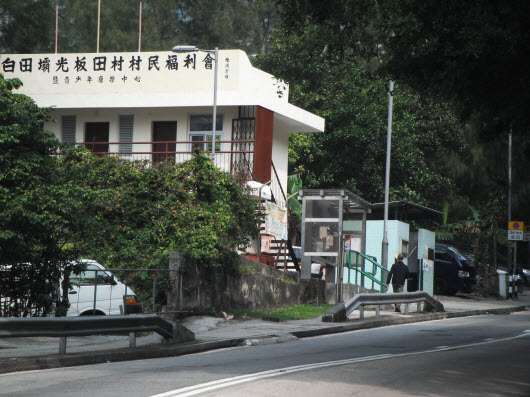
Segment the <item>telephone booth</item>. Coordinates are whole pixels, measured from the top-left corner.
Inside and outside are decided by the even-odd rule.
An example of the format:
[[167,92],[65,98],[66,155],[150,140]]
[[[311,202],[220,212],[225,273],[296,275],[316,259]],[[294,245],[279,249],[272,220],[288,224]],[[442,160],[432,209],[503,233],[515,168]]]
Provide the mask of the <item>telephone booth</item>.
[[311,278],[311,266],[316,263],[325,267],[325,282],[337,282],[337,301],[342,300],[343,260],[345,236],[343,232],[343,222],[345,213],[349,217],[359,219],[360,223],[361,244],[364,244],[364,232],[366,228],[366,214],[370,212],[370,203],[350,191],[343,189],[304,189],[299,191],[299,198],[302,202],[302,259],[301,278]]

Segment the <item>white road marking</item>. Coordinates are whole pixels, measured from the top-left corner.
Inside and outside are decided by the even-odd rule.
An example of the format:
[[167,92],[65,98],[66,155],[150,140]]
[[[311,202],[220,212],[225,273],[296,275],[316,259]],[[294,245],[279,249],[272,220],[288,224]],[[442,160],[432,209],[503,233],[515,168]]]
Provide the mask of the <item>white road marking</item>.
[[228,378],[196,385],[173,390],[163,393],[150,396],[151,397],[186,397],[226,387],[277,376],[303,371],[312,370],[320,368],[331,367],[384,359],[448,351],[479,346],[489,344],[517,339],[520,338],[530,336],[530,330],[526,330],[522,334],[510,337],[496,339],[456,346],[441,346],[431,349],[423,351],[393,354],[386,354],[356,358],[332,361],[310,364],[288,367]]

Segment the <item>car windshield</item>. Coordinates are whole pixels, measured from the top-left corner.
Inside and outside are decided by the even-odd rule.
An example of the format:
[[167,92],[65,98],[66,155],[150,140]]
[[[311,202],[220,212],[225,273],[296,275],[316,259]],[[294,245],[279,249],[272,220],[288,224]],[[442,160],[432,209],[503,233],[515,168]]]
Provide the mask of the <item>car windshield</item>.
[[455,254],[460,261],[467,261],[466,257],[461,254],[455,247],[452,247],[448,246],[447,248]]

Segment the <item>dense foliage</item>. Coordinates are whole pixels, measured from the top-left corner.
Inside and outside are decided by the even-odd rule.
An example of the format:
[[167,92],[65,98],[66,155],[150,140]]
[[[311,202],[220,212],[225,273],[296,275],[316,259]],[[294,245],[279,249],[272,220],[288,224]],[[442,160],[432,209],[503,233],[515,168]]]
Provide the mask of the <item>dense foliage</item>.
[[[70,243],[84,227],[83,209],[75,198],[79,190],[78,186],[67,180],[57,167],[57,160],[52,155],[58,150],[58,143],[54,136],[43,129],[44,122],[49,120],[49,109],[40,109],[29,97],[12,92],[22,84],[19,80],[6,80],[0,74],[0,262],[9,272],[8,276],[3,271],[1,291],[8,291],[37,310],[45,312],[49,307],[51,297],[55,297],[61,269],[69,266],[69,259],[76,258],[77,252]],[[22,263],[31,263],[31,266],[22,267]]]
[[[71,149],[61,159],[54,155],[59,151],[59,143],[52,134],[43,130],[44,122],[49,120],[49,109],[40,109],[30,98],[12,92],[22,83],[17,80],[6,80],[0,75],[0,263],[0,290],[26,308],[34,308],[33,314],[46,314],[54,303],[58,304],[57,314],[67,309],[68,274],[79,269],[71,262],[81,257],[96,258],[108,266],[124,268],[167,268],[168,251],[177,251],[197,261],[199,266],[230,267],[239,248],[243,250],[257,233],[261,215],[258,202],[229,175],[217,169],[207,155],[198,153],[190,161],[178,165],[166,163],[151,165],[115,158],[97,157],[85,150]],[[64,270],[66,275],[61,293],[58,285]],[[8,315],[10,310],[18,312],[19,308],[13,306],[1,315]],[[22,315],[30,314],[28,310],[22,310]]]
[[238,249],[243,249],[250,243],[250,239],[257,234],[260,214],[257,200],[250,197],[245,189],[241,188],[233,177],[217,169],[206,154],[196,153],[191,161],[180,164],[162,163],[158,164],[138,163],[111,157],[98,157],[85,150],[76,149],[69,152],[60,162],[68,179],[85,188],[84,196],[79,198],[92,222],[84,238],[79,240],[82,244],[80,250],[86,255],[99,260],[110,266],[126,268],[167,268],[167,255],[169,251],[177,251],[199,262],[201,266],[229,267]]
[[[290,172],[302,172],[305,187],[346,187],[372,201],[383,201],[383,192],[387,97],[385,89],[391,78],[395,80],[390,199],[405,199],[447,211],[449,224],[474,224],[477,210],[481,219],[492,218],[493,222],[481,222],[481,236],[499,235],[494,230],[505,227],[507,216],[507,134],[510,129],[514,132],[512,219],[530,219],[526,198],[530,192],[530,177],[523,169],[530,156],[530,141],[528,137],[528,93],[520,88],[520,83],[528,80],[528,25],[530,8],[522,2],[481,2],[394,0],[372,1],[368,0],[325,3],[315,0],[294,0],[288,2],[276,1],[282,25],[273,37],[269,53],[258,56],[257,65],[291,83],[291,96],[297,104],[326,118],[326,133],[312,136],[298,135],[291,137],[290,156]],[[468,234],[456,232],[439,234],[447,239]],[[466,236],[461,242],[469,250],[471,245]],[[483,261],[493,263],[491,256]]]
[[[251,53],[259,52],[267,47],[267,40],[276,19],[276,13],[271,0],[142,0],[142,32],[141,47],[142,51],[154,51],[169,50],[176,45],[194,45],[200,48],[210,49],[216,46],[223,48],[239,48]],[[98,1],[74,0],[4,0],[0,6],[0,51],[22,53],[53,52],[55,37],[55,5],[59,3],[58,44],[58,52],[95,52],[97,47],[97,27]],[[113,0],[101,2],[100,37],[100,51],[138,51],[140,0]]]
[[[381,202],[383,197],[386,148],[388,96],[387,89],[388,79],[381,78],[372,72],[370,66],[364,63],[358,54],[345,55],[339,39],[323,29],[317,29],[308,26],[289,35],[275,34],[268,53],[257,56],[257,63],[261,68],[274,73],[291,82],[291,98],[293,102],[326,118],[326,132],[322,134],[306,135],[299,134],[291,137],[289,157],[290,171],[303,174],[305,187],[346,188],[373,202]],[[394,103],[391,178],[391,199],[404,199],[440,208],[454,188],[454,183],[450,176],[448,157],[460,158],[465,151],[463,128],[448,104],[440,104],[428,99],[422,98],[405,86],[397,84],[395,88]]]
[[[82,202],[90,223],[82,237],[78,240],[81,256],[96,259],[110,268],[154,270],[168,268],[168,256],[170,251],[176,251],[197,262],[200,267],[221,267],[230,271],[236,263],[237,251],[245,249],[257,234],[261,215],[257,201],[229,175],[217,169],[207,155],[198,152],[189,162],[176,165],[168,163],[152,164],[136,162],[109,157],[98,157],[85,150],[76,149],[69,152],[60,162],[67,178],[84,189],[84,195],[77,198]],[[152,299],[152,280],[155,272],[117,272],[118,277],[127,277],[127,281],[144,302]],[[156,303],[165,304],[168,273],[156,272]]]
[[[507,135],[510,130],[514,133],[513,160],[513,186],[512,219],[530,219],[530,211],[525,200],[530,192],[530,176],[524,170],[530,155],[528,108],[530,99],[527,91],[521,88],[530,78],[528,65],[530,4],[524,1],[505,2],[498,0],[483,2],[472,1],[370,0],[351,1],[341,0],[329,4],[314,0],[295,0],[287,2],[277,0],[282,25],[279,33],[280,44],[288,48],[286,61],[268,68],[296,85],[301,84],[300,105],[312,105],[313,82],[318,83],[321,72],[325,77],[336,62],[370,71],[387,81],[392,77],[402,88],[396,87],[396,101],[409,86],[421,102],[432,103],[447,108],[439,114],[452,118],[456,115],[464,129],[463,142],[470,149],[461,156],[455,156],[452,150],[446,155],[449,172],[443,171],[456,185],[456,192],[449,199],[452,221],[464,216],[472,218],[468,203],[486,213],[489,193],[506,189],[507,167]],[[309,76],[303,67],[291,68],[291,60],[298,57],[309,63],[313,70]],[[323,81],[335,91],[352,81],[346,73],[344,79],[334,78],[335,85]],[[310,61],[315,58],[304,51],[313,48],[321,53],[322,62],[316,65]],[[444,155],[446,141],[442,140],[443,147],[438,146],[438,152]],[[393,172],[390,185],[400,185]],[[327,103],[321,100],[318,108],[324,109]],[[506,205],[503,210],[505,220],[507,216]],[[416,112],[414,116],[419,117],[423,114]],[[309,39],[299,40],[309,34]],[[395,117],[400,117],[396,108]]]

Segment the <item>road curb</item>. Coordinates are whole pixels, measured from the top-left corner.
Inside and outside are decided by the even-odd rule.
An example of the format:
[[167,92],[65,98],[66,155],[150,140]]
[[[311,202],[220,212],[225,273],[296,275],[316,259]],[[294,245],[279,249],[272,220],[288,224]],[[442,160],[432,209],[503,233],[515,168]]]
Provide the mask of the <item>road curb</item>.
[[39,357],[24,357],[4,359],[0,360],[0,374],[5,373],[44,369],[97,364],[145,359],[160,358],[199,353],[205,351],[238,346],[243,344],[245,340],[244,337],[224,340],[203,342],[192,342],[171,346],[165,345],[144,347],[140,347],[132,350],[125,348],[108,351],[96,351],[88,353],[74,353],[63,355],[56,354]]
[[[140,347],[132,350],[125,348],[108,351],[96,351],[88,353],[74,353],[63,355],[56,354],[39,357],[25,357],[0,359],[0,374],[24,371],[86,365],[146,359],[170,357],[244,345],[245,340],[254,339],[249,337],[202,342],[190,342],[177,345],[167,345]],[[519,306],[504,308],[488,309],[459,312],[450,312],[421,314],[410,317],[397,317],[366,320],[359,322],[323,328],[290,332],[290,334],[298,338],[302,338],[340,333],[386,326],[406,324],[453,318],[491,314],[508,314],[528,310],[530,306]],[[263,340],[264,336],[254,338]]]
[[369,320],[364,322],[332,327],[318,329],[290,332],[295,336],[300,338],[316,336],[367,329],[393,325],[397,325],[414,323],[445,319],[479,315],[496,314],[508,314],[520,311],[528,310],[529,306],[518,306],[516,307],[489,309],[460,312],[449,312],[421,314],[411,317],[402,317],[384,318]]

